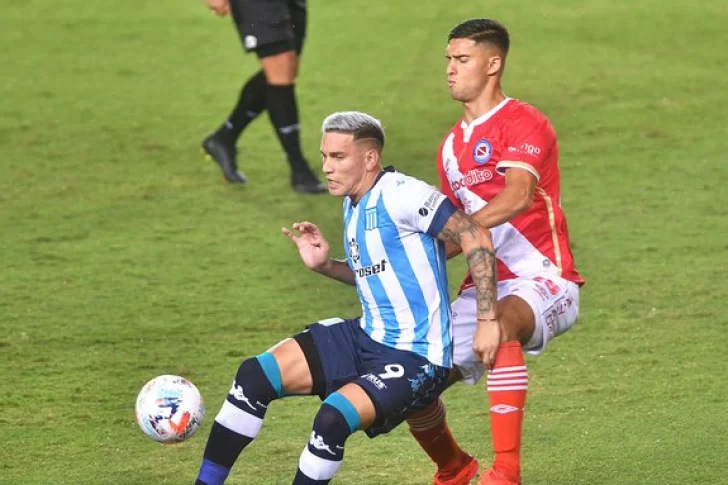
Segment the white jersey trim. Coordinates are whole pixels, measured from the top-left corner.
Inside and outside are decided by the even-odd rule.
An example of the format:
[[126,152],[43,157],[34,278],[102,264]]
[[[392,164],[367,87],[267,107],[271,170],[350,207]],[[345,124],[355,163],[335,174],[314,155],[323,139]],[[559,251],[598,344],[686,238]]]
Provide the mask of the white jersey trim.
[[465,143],[469,142],[469,141],[475,128],[485,122],[493,116],[505,106],[512,98],[506,97],[503,101],[489,111],[475,119],[469,123],[467,123],[463,120],[461,123],[461,127],[464,131],[463,135]]

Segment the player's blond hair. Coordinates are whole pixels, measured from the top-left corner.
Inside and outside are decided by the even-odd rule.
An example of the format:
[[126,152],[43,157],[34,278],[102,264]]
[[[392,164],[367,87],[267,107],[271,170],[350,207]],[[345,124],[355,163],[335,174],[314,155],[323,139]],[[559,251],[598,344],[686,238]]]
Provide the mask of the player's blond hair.
[[363,112],[351,111],[343,111],[334,113],[326,117],[322,124],[322,133],[343,133],[353,135],[355,140],[363,140],[367,139],[372,140],[376,143],[379,152],[381,152],[385,143],[385,137],[384,130],[380,121],[372,116]]

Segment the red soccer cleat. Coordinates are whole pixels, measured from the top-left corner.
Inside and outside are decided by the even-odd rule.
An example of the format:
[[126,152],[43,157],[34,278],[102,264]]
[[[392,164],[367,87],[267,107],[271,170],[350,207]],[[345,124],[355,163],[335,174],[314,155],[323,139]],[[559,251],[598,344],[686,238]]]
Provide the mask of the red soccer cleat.
[[485,472],[481,476],[480,481],[480,485],[522,485],[520,481],[514,481],[510,479],[501,473],[497,471],[492,467]]
[[479,465],[476,459],[470,455],[466,455],[463,459],[462,464],[462,468],[454,475],[448,474],[446,475],[441,472],[437,472],[432,485],[469,485],[471,481],[477,474],[479,469]]

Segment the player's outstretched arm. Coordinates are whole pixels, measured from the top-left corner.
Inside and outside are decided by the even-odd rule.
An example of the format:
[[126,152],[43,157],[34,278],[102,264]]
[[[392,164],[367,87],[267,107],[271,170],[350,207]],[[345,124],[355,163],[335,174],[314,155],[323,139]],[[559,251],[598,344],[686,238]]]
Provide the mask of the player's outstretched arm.
[[354,273],[345,262],[329,258],[329,244],[319,229],[315,224],[308,222],[293,223],[292,229],[299,234],[296,234],[287,228],[282,228],[281,232],[289,238],[297,247],[301,258],[305,266],[312,270],[347,284],[354,286],[356,285]]
[[445,224],[438,235],[438,239],[460,246],[467,263],[476,288],[477,319],[478,324],[474,341],[474,349],[486,367],[491,368],[495,361],[495,356],[500,344],[500,328],[496,312],[497,295],[496,286],[497,282],[495,250],[488,230],[479,225],[460,210],[456,210]]

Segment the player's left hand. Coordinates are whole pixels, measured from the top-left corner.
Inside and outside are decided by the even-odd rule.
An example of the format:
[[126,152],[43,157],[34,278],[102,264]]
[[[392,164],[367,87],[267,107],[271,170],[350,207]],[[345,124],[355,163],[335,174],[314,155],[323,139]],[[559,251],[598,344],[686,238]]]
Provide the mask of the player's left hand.
[[222,17],[225,16],[229,13],[229,7],[228,0],[206,0],[206,3],[209,9],[217,15]]
[[487,322],[477,321],[477,328],[473,343],[473,350],[478,356],[485,367],[489,370],[494,367],[497,352],[500,345],[501,337],[500,323],[496,320],[492,320]]

